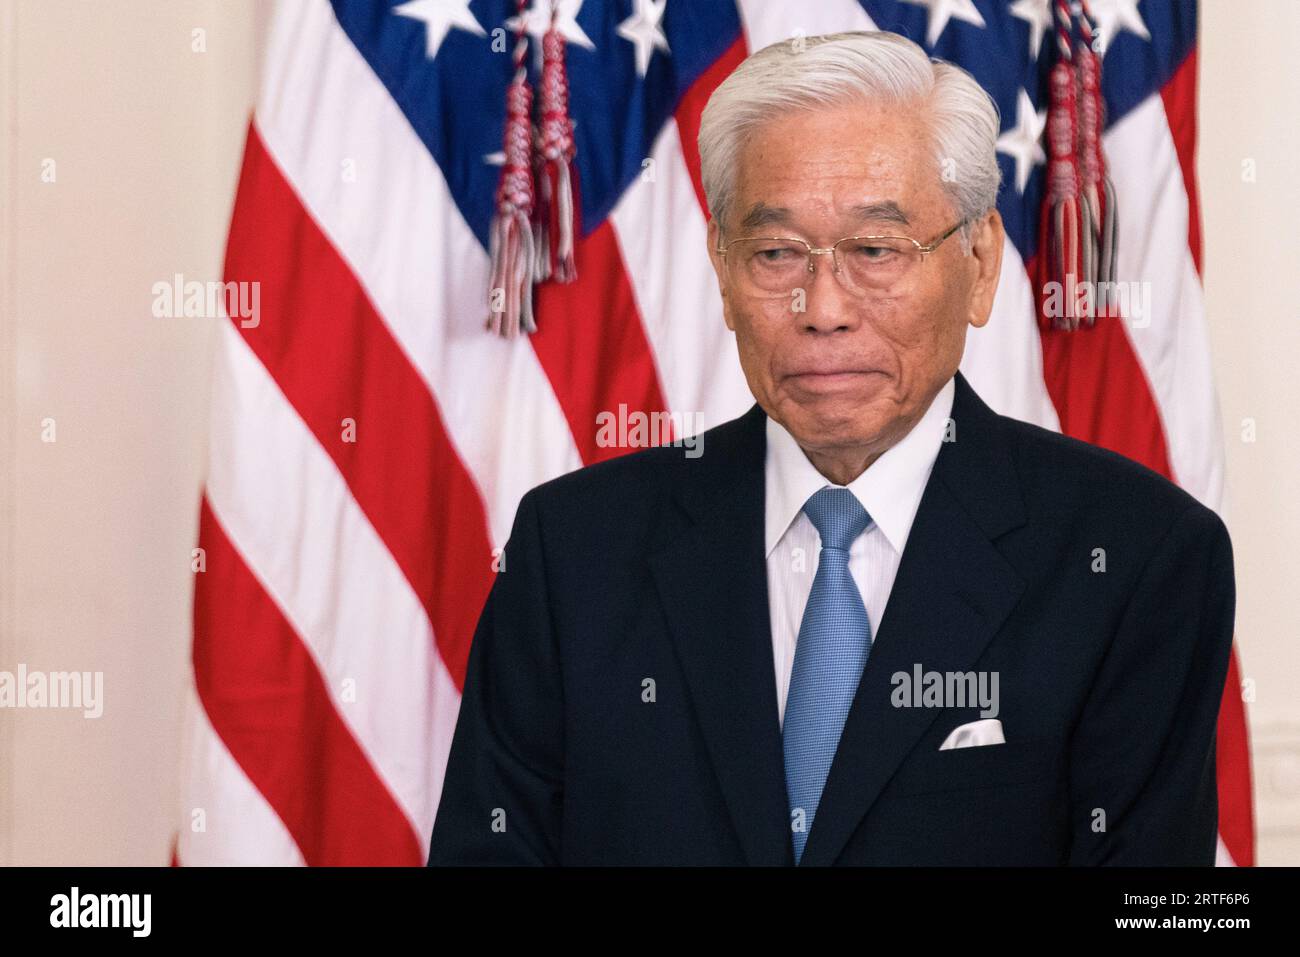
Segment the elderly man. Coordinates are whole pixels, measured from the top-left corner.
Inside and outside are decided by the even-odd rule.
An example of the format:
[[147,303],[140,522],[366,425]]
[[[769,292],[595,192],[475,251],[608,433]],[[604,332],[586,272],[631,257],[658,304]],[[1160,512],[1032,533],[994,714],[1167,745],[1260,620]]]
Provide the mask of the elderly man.
[[429,863],[702,864],[1213,864],[1216,849],[1215,724],[1229,656],[1235,597],[1230,540],[1220,519],[1166,479],[1120,456],[992,412],[958,372],[968,326],[983,327],[991,314],[1004,239],[997,209],[996,108],[970,76],[891,33],[850,33],[770,46],[748,58],[712,95],[699,131],[711,258],[755,406],[740,418],[706,432],[700,458],[670,447],[642,451],[550,481],[525,496],[475,637]]

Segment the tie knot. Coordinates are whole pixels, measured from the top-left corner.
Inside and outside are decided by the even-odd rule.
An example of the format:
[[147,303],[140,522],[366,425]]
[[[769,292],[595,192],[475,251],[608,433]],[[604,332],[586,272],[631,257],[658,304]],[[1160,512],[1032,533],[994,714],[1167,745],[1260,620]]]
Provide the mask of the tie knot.
[[870,516],[850,490],[842,487],[825,487],[810,497],[803,507],[803,511],[818,530],[823,548],[835,548],[847,551],[852,543],[872,521]]

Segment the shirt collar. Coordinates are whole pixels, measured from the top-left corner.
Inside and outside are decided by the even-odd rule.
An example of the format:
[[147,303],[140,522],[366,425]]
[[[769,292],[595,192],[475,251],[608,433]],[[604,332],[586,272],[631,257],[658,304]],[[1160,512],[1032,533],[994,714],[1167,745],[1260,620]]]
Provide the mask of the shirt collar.
[[[941,447],[951,412],[955,391],[955,376],[946,382],[916,425],[847,486],[878,526],[896,552],[901,555],[927,481]],[[765,489],[765,554],[769,555],[801,511],[808,498],[822,488],[834,485],[816,470],[792,435],[769,415],[766,422]]]

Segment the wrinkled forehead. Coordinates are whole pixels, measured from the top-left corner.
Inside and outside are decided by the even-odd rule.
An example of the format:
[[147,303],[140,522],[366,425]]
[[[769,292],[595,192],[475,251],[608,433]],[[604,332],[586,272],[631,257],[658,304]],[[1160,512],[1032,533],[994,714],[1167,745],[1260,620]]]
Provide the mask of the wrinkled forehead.
[[947,217],[951,206],[924,111],[914,104],[853,103],[778,115],[755,126],[747,135],[737,157],[729,228],[738,235],[785,229],[844,234],[860,228],[904,232],[927,227]]

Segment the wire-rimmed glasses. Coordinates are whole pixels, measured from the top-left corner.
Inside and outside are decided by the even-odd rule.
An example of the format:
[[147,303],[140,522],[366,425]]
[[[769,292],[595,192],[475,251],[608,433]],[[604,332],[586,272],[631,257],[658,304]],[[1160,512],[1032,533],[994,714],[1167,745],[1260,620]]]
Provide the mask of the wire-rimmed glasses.
[[742,294],[759,298],[784,297],[806,284],[809,276],[815,275],[814,256],[831,254],[834,272],[846,290],[859,297],[895,297],[905,295],[914,287],[924,257],[935,250],[951,235],[969,222],[969,218],[960,221],[927,244],[901,236],[846,236],[829,247],[817,248],[800,239],[789,237],[743,237],[720,245],[717,250],[724,257],[730,277]]

